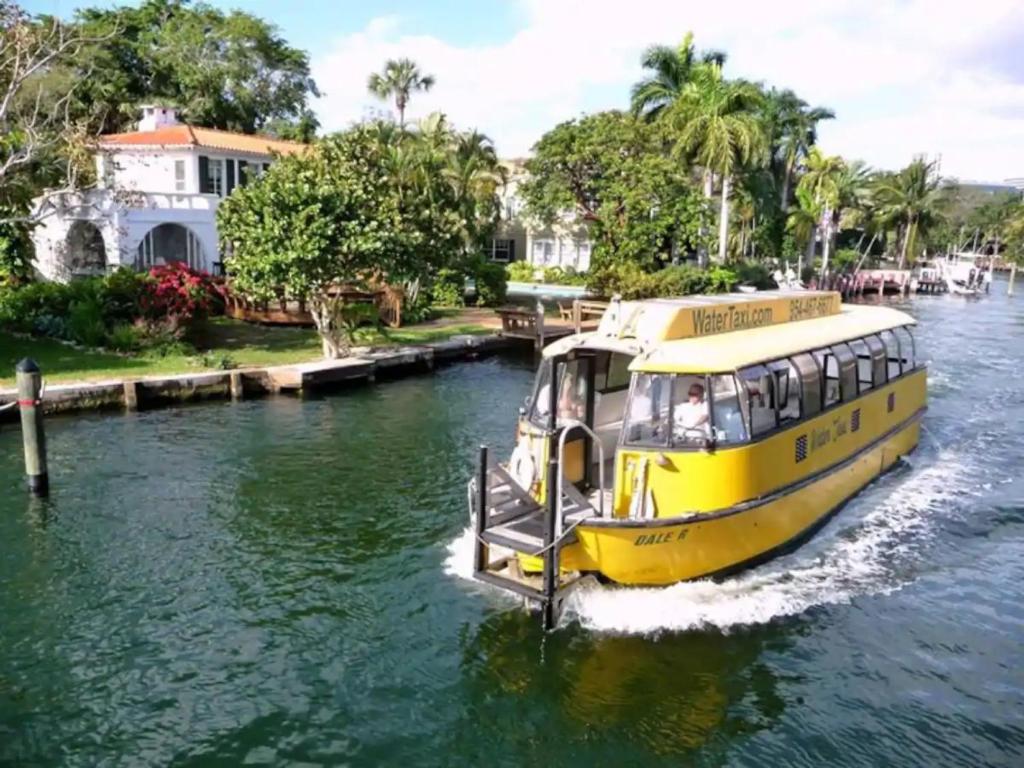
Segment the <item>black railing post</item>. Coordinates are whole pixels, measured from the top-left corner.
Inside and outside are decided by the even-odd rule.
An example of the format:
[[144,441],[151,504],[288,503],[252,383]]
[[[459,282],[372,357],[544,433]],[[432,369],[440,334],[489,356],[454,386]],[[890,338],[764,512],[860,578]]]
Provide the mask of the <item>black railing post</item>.
[[559,578],[558,557],[558,546],[555,541],[556,523],[559,505],[557,482],[559,468],[558,459],[553,456],[549,458],[547,473],[547,498],[544,533],[543,586],[544,601],[543,608],[543,622],[545,630],[553,629],[557,620],[555,601]]
[[477,483],[476,515],[475,530],[476,538],[474,550],[474,572],[479,573],[485,571],[489,564],[489,557],[488,546],[482,538],[487,526],[488,506],[488,447],[482,444],[480,447]]

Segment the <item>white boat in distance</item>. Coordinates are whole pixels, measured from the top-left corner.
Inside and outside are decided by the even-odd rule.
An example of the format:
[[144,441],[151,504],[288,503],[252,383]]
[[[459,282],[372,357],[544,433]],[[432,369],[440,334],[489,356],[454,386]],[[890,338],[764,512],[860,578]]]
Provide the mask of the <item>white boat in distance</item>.
[[963,251],[951,253],[942,258],[933,259],[920,267],[915,278],[918,283],[944,281],[950,294],[969,296],[976,296],[983,292],[989,293],[992,277],[992,257],[980,253]]

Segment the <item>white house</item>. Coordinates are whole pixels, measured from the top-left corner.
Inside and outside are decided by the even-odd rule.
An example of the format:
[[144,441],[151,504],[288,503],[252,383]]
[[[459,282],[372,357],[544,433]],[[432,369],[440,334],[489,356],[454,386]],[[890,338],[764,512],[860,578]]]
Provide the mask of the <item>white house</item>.
[[504,162],[509,177],[501,192],[501,215],[498,230],[493,240],[490,257],[494,261],[506,263],[519,260],[525,260],[538,267],[559,266],[563,268],[570,267],[578,271],[586,271],[590,265],[592,243],[587,226],[571,213],[565,213],[551,227],[535,221],[525,214],[523,201],[517,189],[527,176],[522,161],[513,160]]
[[145,106],[136,132],[100,136],[96,150],[97,186],[79,192],[45,195],[36,201],[41,223],[33,232],[37,270],[48,279],[65,280],[78,275],[101,274],[122,265],[142,269],[179,260],[206,272],[219,272],[221,265],[215,215],[220,201],[236,187],[269,168],[275,156],[302,152],[306,145],[264,137],[190,126],[178,121],[175,109],[163,106]]

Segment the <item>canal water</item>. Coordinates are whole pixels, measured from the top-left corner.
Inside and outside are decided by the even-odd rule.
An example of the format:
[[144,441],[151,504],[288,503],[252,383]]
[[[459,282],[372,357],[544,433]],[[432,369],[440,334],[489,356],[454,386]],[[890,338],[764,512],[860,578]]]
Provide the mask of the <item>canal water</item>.
[[532,377],[529,360],[496,358],[321,398],[285,398],[51,420],[49,430],[53,494],[48,502],[30,501],[22,491],[19,434],[9,425],[0,434],[0,765],[680,766],[971,766],[1024,765],[1024,385],[1024,297],[1008,301],[999,282],[986,300],[921,296],[904,304],[920,320],[919,353],[932,361],[927,429],[916,455],[861,494],[799,551],[730,580],[640,591],[603,587],[579,595],[560,629],[544,638],[537,620],[512,599],[470,582],[465,485],[480,440],[510,449],[515,415]]

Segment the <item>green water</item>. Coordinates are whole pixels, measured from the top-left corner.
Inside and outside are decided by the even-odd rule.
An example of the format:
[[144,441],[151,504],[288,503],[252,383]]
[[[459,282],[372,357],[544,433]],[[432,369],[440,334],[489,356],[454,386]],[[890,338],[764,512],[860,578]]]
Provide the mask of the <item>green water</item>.
[[53,494],[49,502],[30,501],[22,491],[19,436],[12,425],[0,434],[0,673],[0,763],[15,765],[396,765],[400,766],[529,765],[1007,765],[1024,765],[1024,488],[1022,484],[1024,403],[1024,303],[995,296],[974,304],[952,297],[920,298],[908,306],[921,319],[920,345],[933,361],[927,434],[912,460],[868,489],[801,550],[721,584],[689,584],[658,590],[599,589],[580,595],[559,631],[543,637],[537,619],[513,600],[459,576],[469,568],[464,484],[480,441],[509,450],[516,410],[532,378],[530,361],[496,358],[323,398],[218,403],[140,413],[51,420],[49,430]]

